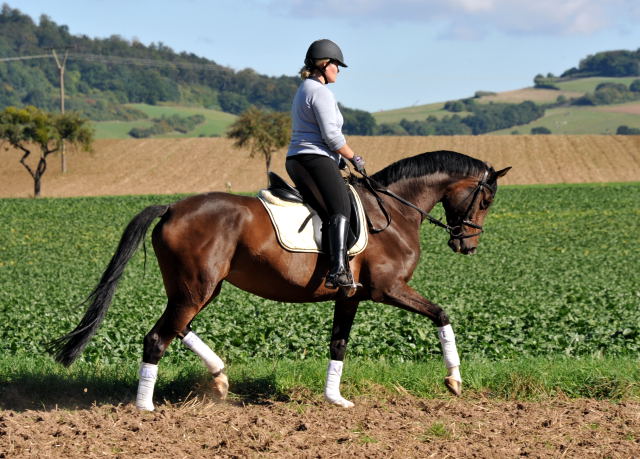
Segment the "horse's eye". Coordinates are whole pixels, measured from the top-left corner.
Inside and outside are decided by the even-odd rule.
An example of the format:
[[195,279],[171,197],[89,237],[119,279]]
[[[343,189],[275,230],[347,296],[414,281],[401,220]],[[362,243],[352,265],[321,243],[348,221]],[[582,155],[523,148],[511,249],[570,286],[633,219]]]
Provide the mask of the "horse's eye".
[[486,199],[482,199],[479,206],[481,210],[485,210],[488,209],[491,204],[491,201]]

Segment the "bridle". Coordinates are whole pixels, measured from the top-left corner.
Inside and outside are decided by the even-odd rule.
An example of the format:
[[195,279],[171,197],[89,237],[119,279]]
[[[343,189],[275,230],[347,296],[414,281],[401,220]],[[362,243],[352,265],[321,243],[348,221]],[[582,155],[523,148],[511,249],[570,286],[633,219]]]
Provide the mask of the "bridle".
[[[459,225],[451,226],[447,228],[452,239],[456,239],[460,240],[477,236],[484,233],[483,226],[475,223],[470,220],[470,217],[478,197],[485,187],[490,190],[495,194],[495,187],[491,186],[487,181],[489,170],[485,169],[483,176],[478,183],[475,189],[470,203],[466,211],[464,216]],[[464,227],[467,226],[479,230],[478,232],[471,234],[465,234]]]
[[[364,178],[365,185],[373,195],[377,201],[380,208],[386,219],[386,225],[381,228],[375,228],[372,223],[368,215],[366,215],[367,223],[372,233],[378,233],[385,230],[391,223],[391,216],[378,193],[382,193],[391,197],[403,204],[416,210],[430,223],[445,229],[449,234],[451,239],[455,239],[460,240],[477,236],[484,232],[483,226],[475,223],[470,220],[471,214],[477,200],[484,188],[490,189],[495,195],[495,187],[491,186],[487,181],[489,173],[489,169],[485,169],[483,176],[479,181],[473,192],[473,196],[464,216],[458,225],[451,226],[432,216],[412,203],[408,201],[379,184],[374,180],[364,171],[361,174]],[[479,230],[472,234],[465,234],[465,226]]]

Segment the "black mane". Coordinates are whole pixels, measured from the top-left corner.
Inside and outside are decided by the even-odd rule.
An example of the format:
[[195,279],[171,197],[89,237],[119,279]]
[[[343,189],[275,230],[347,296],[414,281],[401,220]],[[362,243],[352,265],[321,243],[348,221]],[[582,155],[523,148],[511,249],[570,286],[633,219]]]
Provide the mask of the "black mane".
[[490,167],[484,162],[466,155],[452,151],[440,150],[441,151],[428,152],[402,159],[393,163],[385,168],[372,175],[374,180],[384,186],[387,186],[402,179],[420,177],[433,174],[440,172],[455,176],[464,177],[478,175]]

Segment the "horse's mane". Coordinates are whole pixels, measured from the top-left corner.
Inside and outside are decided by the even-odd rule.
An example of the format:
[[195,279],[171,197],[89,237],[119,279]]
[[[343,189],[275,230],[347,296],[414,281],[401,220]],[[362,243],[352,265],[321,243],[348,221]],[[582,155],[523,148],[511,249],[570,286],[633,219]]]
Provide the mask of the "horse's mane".
[[441,172],[446,173],[450,175],[462,177],[478,175],[489,167],[485,162],[460,153],[444,150],[429,152],[406,158],[397,161],[372,175],[373,179],[385,187],[402,179],[421,177]]

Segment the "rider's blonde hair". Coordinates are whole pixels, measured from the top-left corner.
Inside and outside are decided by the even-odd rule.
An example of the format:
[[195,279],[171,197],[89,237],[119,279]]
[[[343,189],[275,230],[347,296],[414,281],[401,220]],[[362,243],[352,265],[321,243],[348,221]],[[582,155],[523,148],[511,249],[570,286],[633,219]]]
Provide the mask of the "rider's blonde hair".
[[[304,80],[310,77],[313,73],[315,69],[316,68],[310,68],[305,65],[306,66],[302,67],[299,73],[300,78]],[[313,61],[316,67],[320,67],[330,62],[330,59],[321,59]]]

